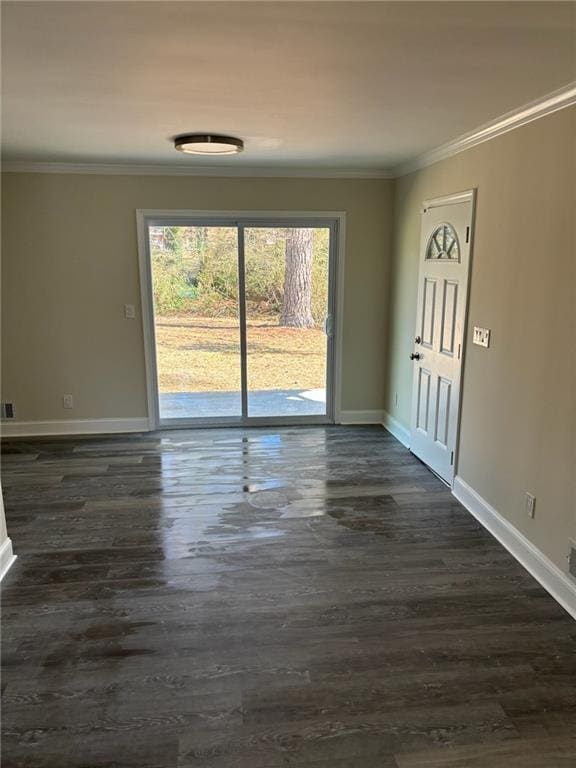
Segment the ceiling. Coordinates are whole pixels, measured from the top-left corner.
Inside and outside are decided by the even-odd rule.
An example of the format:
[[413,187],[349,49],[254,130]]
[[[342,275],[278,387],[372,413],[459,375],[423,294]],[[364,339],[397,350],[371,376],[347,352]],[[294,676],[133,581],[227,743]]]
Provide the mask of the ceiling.
[[[576,3],[566,2],[2,2],[3,153],[6,160],[66,162],[172,164],[376,169],[392,167],[446,142],[576,79]],[[246,152],[236,157],[199,159],[174,152],[170,137],[183,132],[225,132],[245,138]]]

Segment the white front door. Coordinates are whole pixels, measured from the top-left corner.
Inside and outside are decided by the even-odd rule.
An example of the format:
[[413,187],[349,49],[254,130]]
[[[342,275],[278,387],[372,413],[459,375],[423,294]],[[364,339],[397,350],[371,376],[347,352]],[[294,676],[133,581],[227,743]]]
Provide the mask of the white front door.
[[467,297],[474,196],[473,191],[426,202],[422,212],[420,258],[416,327],[413,350],[410,356],[414,366],[411,423],[411,451],[451,485],[454,475],[454,460],[456,448]]

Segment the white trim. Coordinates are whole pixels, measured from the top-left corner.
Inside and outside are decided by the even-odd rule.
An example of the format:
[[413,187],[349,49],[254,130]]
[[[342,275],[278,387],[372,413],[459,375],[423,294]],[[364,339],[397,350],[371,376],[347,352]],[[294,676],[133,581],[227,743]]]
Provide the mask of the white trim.
[[3,579],[17,558],[13,553],[12,542],[8,536],[0,547],[0,582]]
[[[463,410],[463,379],[466,365],[468,332],[469,312],[472,284],[472,272],[475,244],[477,187],[467,191],[453,195],[452,198],[458,198],[455,202],[462,202],[459,198],[468,196],[472,206],[470,224],[470,230],[469,251],[466,284],[466,290],[464,294],[465,306],[463,317],[463,326],[461,348],[459,378],[459,393],[455,443],[454,448],[454,456],[452,488],[459,469],[461,426]],[[434,200],[429,200],[427,204],[434,204]]]
[[133,432],[143,432],[151,430],[148,418],[103,418],[101,419],[66,420],[38,421],[24,421],[2,422],[2,437],[25,437],[65,435],[122,433]]
[[[290,225],[298,226],[300,222],[315,222],[323,226],[330,226],[335,235],[335,248],[331,255],[330,262],[335,265],[336,272],[333,282],[331,276],[331,294],[330,311],[335,315],[334,336],[328,361],[331,371],[331,410],[328,414],[328,421],[340,422],[341,410],[343,355],[343,326],[345,275],[346,211],[202,210],[170,209],[137,209],[136,215],[138,251],[147,396],[147,410],[150,422],[150,429],[157,429],[160,425],[160,415],[158,411],[156,348],[151,266],[147,228],[148,223],[156,219],[190,222],[196,220],[200,224],[212,223],[221,225],[254,226],[264,222],[285,222]],[[186,426],[201,426],[200,420],[186,420]],[[247,423],[256,424],[257,420],[250,418]],[[270,424],[283,420],[270,418]]]
[[423,201],[421,213],[432,208],[455,204],[475,202],[476,188],[473,189],[434,198]]
[[237,223],[252,227],[262,221],[273,220],[290,220],[309,219],[313,220],[346,218],[346,211],[312,211],[286,210],[282,211],[274,210],[259,210],[245,209],[241,210],[187,209],[137,209],[137,213],[142,219],[147,218],[193,219],[202,220],[214,219],[217,225],[223,221],[227,223]]
[[410,446],[410,440],[411,434],[409,429],[408,429],[386,411],[384,411],[383,425],[387,431],[388,431],[401,443],[408,449]]
[[345,425],[377,424],[382,425],[384,421],[385,412],[382,410],[344,410],[340,412],[337,423]]
[[478,128],[434,149],[402,163],[391,170],[393,177],[403,176],[426,167],[476,146],[529,123],[535,120],[576,104],[576,82],[572,82],[561,88],[538,99],[509,112],[483,125]]
[[342,409],[343,352],[344,322],[344,295],[346,287],[345,280],[346,225],[346,212],[336,213],[337,219],[337,238],[335,260],[336,265],[334,308],[335,317],[334,330],[335,337],[333,351],[334,356],[333,363],[333,379],[332,383],[333,397],[333,416],[335,423],[341,423]]
[[453,495],[518,561],[550,594],[572,617],[576,619],[576,583],[553,563],[531,542],[458,475],[454,481]]
[[8,173],[38,173],[59,174],[145,176],[182,176],[205,177],[278,178],[355,179],[390,179],[394,176],[388,170],[375,168],[359,169],[338,168],[250,166],[198,166],[169,164],[87,163],[6,161],[4,161],[1,170]]
[[157,371],[155,351],[156,347],[151,267],[151,258],[149,250],[149,240],[147,234],[146,216],[150,213],[144,210],[136,210],[138,255],[140,286],[141,314],[145,364],[147,407],[147,413],[151,429],[157,429],[159,422],[159,413],[157,391]]

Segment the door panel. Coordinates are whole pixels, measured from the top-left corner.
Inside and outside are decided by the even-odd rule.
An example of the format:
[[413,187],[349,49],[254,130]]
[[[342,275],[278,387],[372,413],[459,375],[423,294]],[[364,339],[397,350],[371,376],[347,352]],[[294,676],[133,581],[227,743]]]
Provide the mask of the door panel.
[[446,449],[448,445],[450,410],[451,386],[450,381],[442,377],[438,377],[437,384],[436,428],[435,437],[436,442]]
[[440,350],[443,354],[453,356],[455,348],[454,345],[456,326],[456,316],[458,300],[458,282],[454,280],[445,280],[443,283],[444,288],[443,293],[443,309],[441,323],[441,341]]
[[415,343],[411,357],[414,361],[413,398],[411,428],[411,450],[448,483],[453,480],[460,392],[460,380],[470,252],[470,240],[473,206],[473,197],[462,196],[455,202],[432,202],[422,213],[421,248]]
[[430,398],[431,372],[420,366],[418,372],[419,377],[418,390],[418,405],[416,421],[417,428],[422,432],[427,435],[429,426],[429,410]]
[[431,349],[434,342],[434,331],[436,323],[436,292],[437,282],[435,279],[425,278],[424,283],[424,291],[422,313],[422,326],[421,331],[422,345]]
[[328,338],[324,329],[329,309],[329,275],[330,229],[326,227],[270,227],[245,227],[245,290],[246,312],[247,388],[248,417],[327,416]]
[[149,227],[149,236],[153,299],[155,315],[156,364],[158,383],[159,418],[163,421],[199,418],[241,418],[241,386],[238,260],[238,240],[236,227],[166,225]]

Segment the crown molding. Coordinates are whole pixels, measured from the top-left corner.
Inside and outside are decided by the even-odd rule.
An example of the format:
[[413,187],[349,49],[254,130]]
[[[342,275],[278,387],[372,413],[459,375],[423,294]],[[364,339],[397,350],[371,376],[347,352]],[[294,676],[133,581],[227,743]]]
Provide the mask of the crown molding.
[[565,108],[576,105],[576,82],[572,82],[561,88],[483,125],[477,129],[439,147],[416,157],[391,169],[391,173],[395,177],[403,176],[426,167],[460,153],[515,129]]
[[366,179],[385,179],[394,178],[391,173],[383,169],[356,169],[338,168],[238,166],[234,167],[144,164],[120,164],[74,163],[3,161],[1,169],[3,173],[38,173],[91,175],[160,176],[169,176],[266,178]]
[[531,102],[447,143],[391,168],[356,169],[344,168],[240,166],[199,166],[164,164],[88,163],[3,161],[1,171],[8,173],[47,173],[58,174],[148,176],[178,176],[240,178],[305,178],[328,179],[394,179],[421,169],[453,156],[559,110],[576,105],[576,81],[571,83],[537,100]]

